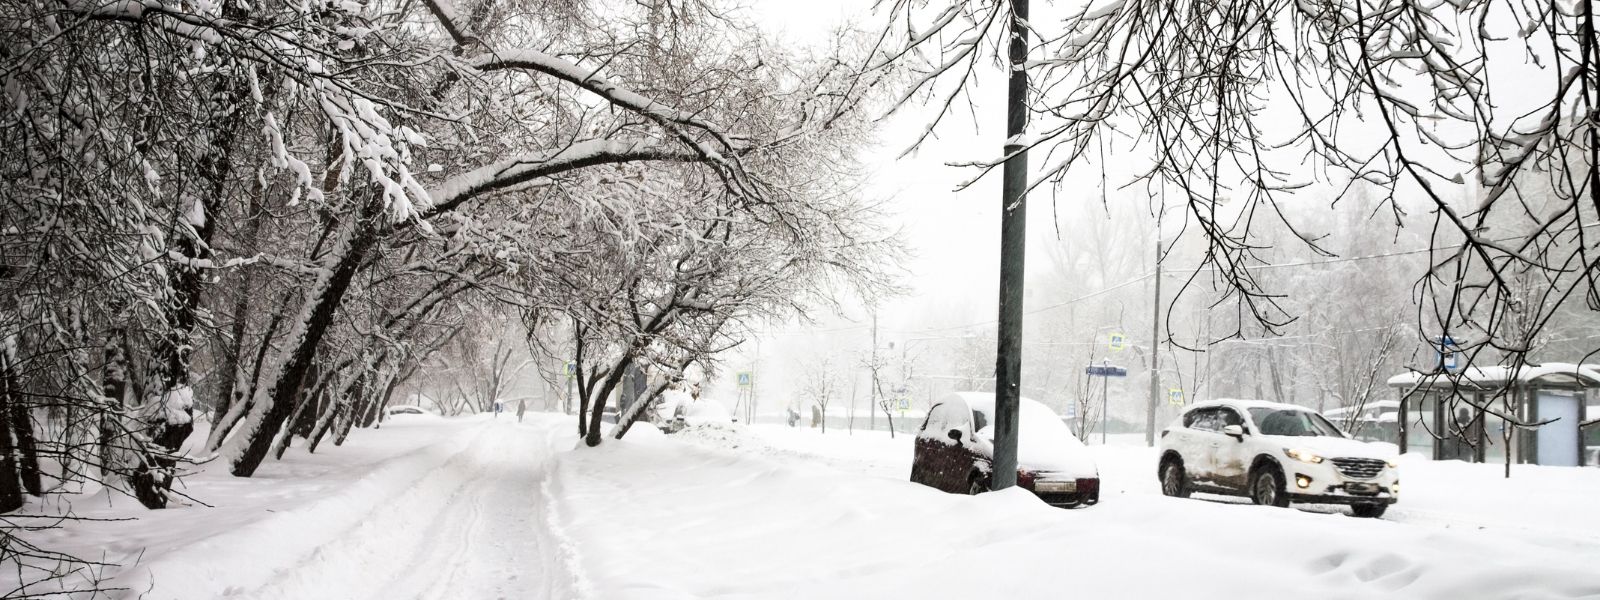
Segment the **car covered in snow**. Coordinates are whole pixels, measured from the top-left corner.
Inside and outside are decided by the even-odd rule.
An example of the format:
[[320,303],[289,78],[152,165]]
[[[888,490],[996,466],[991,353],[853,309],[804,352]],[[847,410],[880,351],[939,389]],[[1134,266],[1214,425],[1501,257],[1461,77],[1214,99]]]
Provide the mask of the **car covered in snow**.
[[1186,498],[1191,492],[1244,496],[1258,504],[1283,507],[1292,502],[1350,505],[1356,517],[1378,517],[1399,498],[1399,474],[1391,446],[1352,439],[1316,411],[1293,405],[1251,400],[1218,400],[1191,405],[1161,434],[1158,473],[1164,495]]
[[734,418],[726,406],[715,400],[708,398],[699,398],[678,404],[674,411],[674,415],[665,431],[670,433],[693,427],[728,427],[734,423]]
[[[992,471],[995,400],[993,393],[953,393],[934,403],[918,431],[910,480],[951,493],[975,494],[989,489]],[[1092,505],[1098,503],[1100,483],[1097,468],[1087,449],[1049,408],[1033,399],[1021,398],[1019,408],[1017,484],[1053,506],[1072,507]]]
[[414,405],[394,405],[386,408],[385,412],[388,417],[404,415],[414,415],[437,416],[434,411]]

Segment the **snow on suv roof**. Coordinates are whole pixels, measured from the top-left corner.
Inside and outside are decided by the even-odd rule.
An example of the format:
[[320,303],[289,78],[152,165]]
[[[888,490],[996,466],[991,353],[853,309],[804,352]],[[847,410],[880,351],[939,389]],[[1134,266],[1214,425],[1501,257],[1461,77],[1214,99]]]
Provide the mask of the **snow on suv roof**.
[[1215,399],[1198,402],[1186,408],[1185,412],[1198,408],[1216,406],[1227,406],[1246,409],[1251,408],[1266,408],[1299,410],[1311,412],[1316,412],[1306,407],[1295,405],[1261,400],[1239,399],[1225,399]]

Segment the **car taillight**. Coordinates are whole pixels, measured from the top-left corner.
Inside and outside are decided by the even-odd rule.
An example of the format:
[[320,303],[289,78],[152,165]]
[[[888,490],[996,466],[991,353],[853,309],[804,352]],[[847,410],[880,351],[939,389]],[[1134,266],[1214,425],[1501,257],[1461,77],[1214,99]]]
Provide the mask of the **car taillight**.
[[1025,489],[1033,490],[1036,478],[1037,478],[1037,473],[1030,471],[1019,469],[1018,474],[1017,484]]

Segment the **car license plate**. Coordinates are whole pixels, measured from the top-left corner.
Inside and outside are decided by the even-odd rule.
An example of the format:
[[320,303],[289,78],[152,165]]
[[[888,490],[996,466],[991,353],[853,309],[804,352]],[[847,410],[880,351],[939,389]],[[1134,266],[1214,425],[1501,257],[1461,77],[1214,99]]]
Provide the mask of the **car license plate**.
[[1073,481],[1040,481],[1035,483],[1035,491],[1042,493],[1070,493],[1076,491],[1076,483]]
[[1365,494],[1374,494],[1378,492],[1378,485],[1371,483],[1349,483],[1345,485],[1347,492]]

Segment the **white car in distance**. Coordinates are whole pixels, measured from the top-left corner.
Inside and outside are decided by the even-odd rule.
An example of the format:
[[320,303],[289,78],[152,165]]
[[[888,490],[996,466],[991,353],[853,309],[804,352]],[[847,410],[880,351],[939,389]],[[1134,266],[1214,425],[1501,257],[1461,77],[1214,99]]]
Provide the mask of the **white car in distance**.
[[1357,517],[1379,517],[1399,496],[1399,475],[1393,453],[1384,445],[1353,440],[1313,410],[1293,405],[1251,400],[1218,400],[1193,405],[1161,433],[1158,473],[1165,496],[1186,497],[1192,492],[1245,496],[1258,504],[1283,507],[1292,502],[1349,505]]

